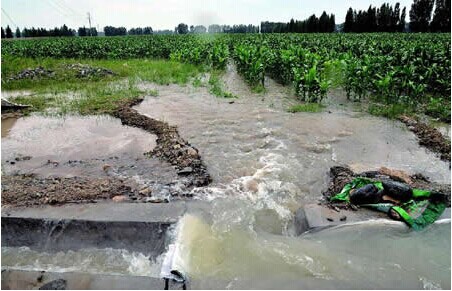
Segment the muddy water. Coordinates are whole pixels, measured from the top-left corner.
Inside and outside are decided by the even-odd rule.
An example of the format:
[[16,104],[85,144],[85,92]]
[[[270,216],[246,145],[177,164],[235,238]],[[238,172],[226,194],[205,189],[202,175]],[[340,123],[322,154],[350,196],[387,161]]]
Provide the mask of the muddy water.
[[[19,119],[13,123],[14,127],[11,129],[12,124],[7,120],[2,120],[2,129],[8,129],[8,135],[2,139],[2,162],[5,173],[24,172],[31,172],[45,175],[62,174],[66,165],[69,169],[68,160],[70,165],[93,160],[116,160],[120,157],[126,156],[130,159],[142,157],[144,152],[151,150],[156,145],[155,141],[156,137],[135,128],[128,128],[121,125],[120,121],[106,116],[94,117],[85,117],[71,116],[63,118],[55,117],[44,117],[38,115]],[[72,174],[83,174],[76,171]],[[97,170],[102,170],[100,165]],[[67,174],[71,171],[67,169]],[[51,164],[46,163],[50,160]]]
[[3,138],[7,137],[11,129],[15,124],[17,120],[17,118],[6,118],[1,120],[1,138]]
[[159,90],[159,97],[149,97],[135,109],[142,113],[178,126],[182,136],[198,148],[213,178],[213,184],[206,189],[194,189],[197,198],[211,200],[214,206],[210,213],[187,216],[180,224],[181,235],[176,239],[183,247],[185,255],[181,259],[180,267],[205,288],[297,288],[412,288],[417,289],[450,288],[450,224],[436,225],[421,233],[415,233],[399,224],[395,225],[378,223],[347,228],[300,237],[293,237],[293,212],[304,204],[317,201],[327,184],[329,167],[338,164],[349,164],[356,170],[369,170],[383,166],[404,170],[410,173],[422,173],[437,182],[450,183],[450,170],[448,165],[418,145],[416,137],[399,122],[370,116],[353,110],[354,104],[339,106],[334,99],[344,100],[343,93],[337,91],[330,95],[329,106],[324,113],[305,113],[291,114],[284,111],[293,102],[288,91],[271,81],[267,81],[269,90],[263,95],[249,93],[240,82],[227,81],[234,76],[226,75],[227,89],[240,97],[236,100],[215,98],[204,88],[144,85]]

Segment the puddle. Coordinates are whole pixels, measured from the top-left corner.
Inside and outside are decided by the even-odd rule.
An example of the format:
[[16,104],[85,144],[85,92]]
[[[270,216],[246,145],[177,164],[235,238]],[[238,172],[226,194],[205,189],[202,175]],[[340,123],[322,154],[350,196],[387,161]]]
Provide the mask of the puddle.
[[[112,164],[123,159],[128,161],[129,167],[136,160],[145,160],[143,154],[153,149],[156,145],[156,137],[153,135],[136,128],[122,126],[119,120],[106,116],[87,117],[69,116],[64,118],[54,117],[46,117],[35,115],[15,120],[2,120],[2,134],[8,130],[7,135],[2,138],[2,161],[4,173],[35,173],[45,175],[69,175],[98,174],[103,172],[102,166],[106,164]],[[25,156],[29,157],[23,160]]]

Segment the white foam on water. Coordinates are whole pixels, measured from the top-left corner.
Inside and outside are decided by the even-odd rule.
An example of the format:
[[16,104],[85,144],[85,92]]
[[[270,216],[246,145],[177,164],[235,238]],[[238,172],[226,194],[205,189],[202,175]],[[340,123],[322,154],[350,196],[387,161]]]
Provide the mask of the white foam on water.
[[102,249],[83,249],[76,251],[71,250],[64,252],[51,253],[34,251],[27,247],[2,247],[2,267],[6,267],[13,269],[32,271],[67,272],[76,272],[115,275],[153,276],[152,277],[158,276],[162,259],[162,255],[153,260],[148,256],[138,252],[132,252],[122,249],[114,249],[110,248]]

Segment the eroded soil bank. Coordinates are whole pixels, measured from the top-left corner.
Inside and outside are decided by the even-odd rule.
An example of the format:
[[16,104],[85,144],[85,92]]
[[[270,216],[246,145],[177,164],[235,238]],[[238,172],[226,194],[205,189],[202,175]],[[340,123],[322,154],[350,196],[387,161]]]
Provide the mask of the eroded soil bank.
[[419,139],[419,144],[427,148],[433,152],[438,154],[442,160],[451,162],[451,147],[450,140],[447,140],[440,131],[422,122],[410,117],[406,116],[400,116],[399,120],[406,124],[409,130],[416,134]]
[[121,105],[112,115],[121,120],[124,125],[137,127],[149,132],[157,135],[157,146],[150,153],[151,156],[159,157],[173,165],[178,169],[178,175],[189,177],[189,182],[187,186],[204,186],[210,183],[211,179],[204,164],[203,163],[197,149],[188,142],[179,136],[177,127],[168,125],[168,123],[154,119],[139,113],[131,107],[141,103],[145,98],[139,98],[139,99],[127,102]]

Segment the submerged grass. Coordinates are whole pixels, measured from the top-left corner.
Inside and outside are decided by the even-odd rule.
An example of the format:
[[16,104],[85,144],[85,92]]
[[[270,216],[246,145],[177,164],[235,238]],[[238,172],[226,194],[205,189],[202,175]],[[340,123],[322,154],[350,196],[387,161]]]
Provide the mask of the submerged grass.
[[[118,101],[134,99],[144,94],[155,96],[159,95],[156,90],[143,91],[139,89],[137,84],[142,81],[153,82],[159,84],[167,84],[174,83],[183,85],[203,71],[202,67],[163,60],[134,59],[130,60],[86,60],[64,59],[24,59],[8,57],[2,60],[2,90],[31,90],[33,95],[13,98],[15,102],[32,106],[28,111],[37,111],[49,114],[65,114],[71,112],[82,114],[99,114],[110,113],[116,108]],[[86,78],[77,77],[75,72],[68,70],[67,66],[76,63],[88,64],[93,67],[104,68],[113,71],[115,75],[109,76]],[[27,68],[36,68],[40,66],[55,72],[54,76],[45,77],[34,79],[8,80],[9,77]],[[52,111],[46,110],[53,107]]]
[[321,112],[325,106],[319,103],[306,103],[302,104],[299,104],[292,106],[288,109],[288,112],[292,113],[301,112],[310,112],[312,113]]
[[376,116],[380,116],[385,117],[391,119],[395,119],[401,115],[405,114],[409,115],[413,115],[415,111],[414,109],[406,105],[398,104],[379,104],[373,103],[369,105],[368,110],[369,113]]
[[220,72],[216,71],[212,71],[209,79],[209,83],[210,87],[209,92],[212,94],[218,97],[225,98],[238,98],[238,97],[229,92],[225,91],[224,92],[223,86],[220,80]]

